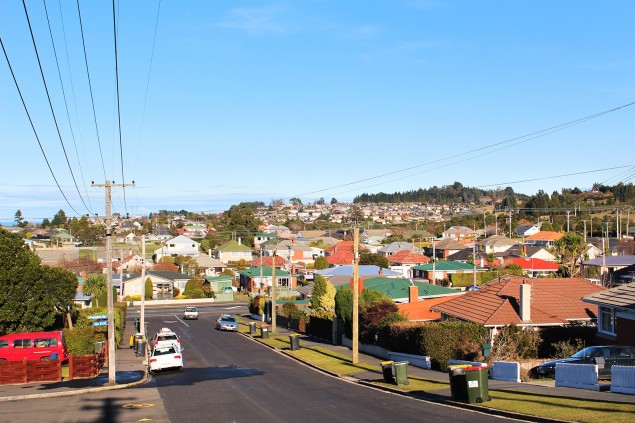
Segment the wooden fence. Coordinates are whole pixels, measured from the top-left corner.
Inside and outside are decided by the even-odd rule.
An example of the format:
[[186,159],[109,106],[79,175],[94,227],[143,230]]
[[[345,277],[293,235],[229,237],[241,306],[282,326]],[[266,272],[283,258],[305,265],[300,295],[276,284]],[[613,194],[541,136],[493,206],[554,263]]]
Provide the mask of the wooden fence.
[[105,341],[99,353],[86,356],[77,356],[69,355],[69,359],[68,363],[69,369],[69,380],[80,378],[89,378],[96,377],[100,373],[104,366],[107,359],[108,348]]
[[28,360],[24,359],[21,361],[10,361],[0,362],[0,385],[5,384],[14,384],[49,381],[62,381],[61,364],[60,359],[52,360]]
[[[17,384],[37,382],[53,382],[62,380],[62,368],[60,359],[50,360],[24,360],[20,361],[8,361],[0,362],[0,385],[7,384]],[[68,380],[79,378],[89,378],[96,377],[102,370],[106,362],[108,349],[106,343],[104,343],[99,353],[86,356],[76,356],[70,355],[68,360],[69,374]]]

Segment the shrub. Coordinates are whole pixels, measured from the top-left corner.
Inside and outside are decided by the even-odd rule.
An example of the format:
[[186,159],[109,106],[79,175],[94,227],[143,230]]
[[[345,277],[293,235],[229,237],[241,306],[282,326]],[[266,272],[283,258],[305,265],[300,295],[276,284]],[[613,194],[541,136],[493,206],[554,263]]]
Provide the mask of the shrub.
[[538,358],[538,348],[541,341],[539,333],[532,329],[524,329],[514,325],[510,325],[501,329],[496,336],[493,343],[494,344],[491,353],[492,359],[503,361],[516,361],[524,359],[534,358]]
[[395,323],[407,320],[400,312],[396,304],[391,299],[383,298],[375,302],[366,304],[360,311],[359,318],[359,328],[360,342],[368,344],[376,344],[378,340],[378,334],[383,328],[391,323]]
[[559,357],[560,354],[564,354],[564,344],[576,345],[580,342],[581,348],[592,345],[596,345],[595,337],[596,333],[596,327],[592,326],[576,325],[571,325],[562,327],[552,327],[544,329],[540,332],[542,341],[539,347],[538,357],[543,358]]
[[253,296],[255,297],[250,297],[249,302],[249,307],[248,307],[251,314],[258,315],[264,315],[264,310],[266,299],[266,297],[258,296]]
[[180,294],[180,289],[178,287],[174,287],[173,290],[173,297],[178,297]]
[[184,294],[186,298],[191,299],[206,298],[207,296],[204,291],[202,281],[199,279],[192,279],[187,282],[184,290]]
[[336,291],[332,284],[321,275],[316,275],[314,285],[310,299],[310,303],[313,315],[317,317],[328,319],[332,319],[335,302],[335,297]]
[[[461,274],[453,274],[449,275],[453,287],[465,287],[473,285],[474,281],[474,277],[473,274],[463,273]],[[483,272],[477,273],[477,284],[480,285],[491,281],[497,278],[498,274],[497,272],[489,271],[487,272]]]
[[92,326],[88,327],[77,327],[73,329],[64,329],[63,332],[67,349],[70,354],[81,356],[84,355],[89,355],[94,353],[94,342],[106,340],[107,337],[100,333],[97,333]]
[[554,351],[554,358],[565,358],[571,356],[578,351],[584,348],[584,341],[581,339],[577,339],[572,342],[566,341],[559,341],[551,345]]

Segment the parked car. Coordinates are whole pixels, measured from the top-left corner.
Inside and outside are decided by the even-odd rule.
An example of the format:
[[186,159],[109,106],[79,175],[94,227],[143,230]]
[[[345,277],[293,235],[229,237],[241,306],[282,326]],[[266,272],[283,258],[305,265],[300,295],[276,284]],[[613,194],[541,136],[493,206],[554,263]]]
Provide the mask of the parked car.
[[166,346],[173,344],[177,346],[179,350],[184,349],[181,347],[180,340],[177,334],[168,328],[163,327],[160,331],[156,333],[152,341],[153,348],[156,348]]
[[598,364],[598,377],[604,379],[610,379],[611,375],[611,367],[614,365],[620,365],[635,366],[635,348],[628,346],[610,345],[608,346],[593,346],[585,348],[577,352],[570,357],[561,359],[553,360],[539,365],[536,369],[536,373],[541,376],[555,377],[555,367],[557,363],[586,364]]
[[183,319],[198,319],[198,311],[197,307],[191,306],[189,306],[185,308]]
[[183,365],[183,358],[179,348],[175,343],[154,348],[151,354],[149,362],[149,370],[152,372],[170,368],[182,369]]
[[238,331],[238,324],[235,318],[231,315],[223,314],[218,319],[216,325],[216,330],[223,330]]
[[0,337],[0,361],[22,361],[23,359],[32,360],[38,360],[59,359],[64,362],[69,359],[62,331],[53,331],[51,332],[28,332],[11,334],[5,335]]

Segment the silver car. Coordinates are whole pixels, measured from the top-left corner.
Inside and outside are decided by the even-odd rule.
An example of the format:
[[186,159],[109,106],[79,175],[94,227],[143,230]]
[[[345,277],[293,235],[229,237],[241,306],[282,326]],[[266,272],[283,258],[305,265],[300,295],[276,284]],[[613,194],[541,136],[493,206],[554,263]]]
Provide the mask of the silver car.
[[221,330],[238,331],[238,323],[234,317],[230,315],[224,314],[217,319],[216,325],[216,329]]

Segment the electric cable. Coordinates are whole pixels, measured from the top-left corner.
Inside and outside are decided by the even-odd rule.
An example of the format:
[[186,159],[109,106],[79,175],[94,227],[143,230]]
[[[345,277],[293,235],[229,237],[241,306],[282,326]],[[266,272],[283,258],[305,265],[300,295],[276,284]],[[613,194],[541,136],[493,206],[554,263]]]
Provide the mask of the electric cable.
[[60,142],[61,143],[65,158],[75,186],[80,199],[87,211],[90,211],[83,198],[80,191],[75,178],[63,141],[56,116],[55,114],[50,95],[44,74],[42,65],[33,32],[25,1],[26,0],[22,0],[23,5],[29,28],[31,37],[38,62],[40,72],[44,85],[48,101]]
[[67,100],[58,59],[48,12],[45,0],[42,0],[46,16],[47,22],[55,59],[56,65],[64,102],[66,114],[70,130],[79,167],[81,178],[84,185],[86,197],[90,206],[89,212],[92,213],[92,204],[91,204],[87,189],[82,166],[77,147],[77,145],[68,107]]
[[87,58],[86,46],[84,34],[82,17],[80,8],[80,4],[79,0],[76,0],[80,26],[81,35],[83,47],[84,59],[85,67],[88,79],[89,88],[91,100],[94,122],[99,150],[102,166],[105,181],[107,179],[101,144],[97,121],[95,107],[94,98],[88,63]]
[[126,196],[125,184],[124,169],[123,152],[122,137],[121,124],[120,101],[119,79],[118,74],[118,59],[117,36],[116,11],[115,6],[115,0],[112,0],[113,20],[114,49],[115,59],[116,88],[117,108],[119,143],[120,151],[121,169],[123,193],[124,205],[126,213],[128,215]]
[[71,204],[68,199],[61,187],[53,171],[49,161],[44,150],[41,142],[24,99],[9,59],[8,55],[1,37],[0,38],[0,44],[1,46],[15,85],[18,92],[24,108],[37,141],[48,167],[51,174],[59,190],[66,202],[73,211],[78,215],[80,215]]

